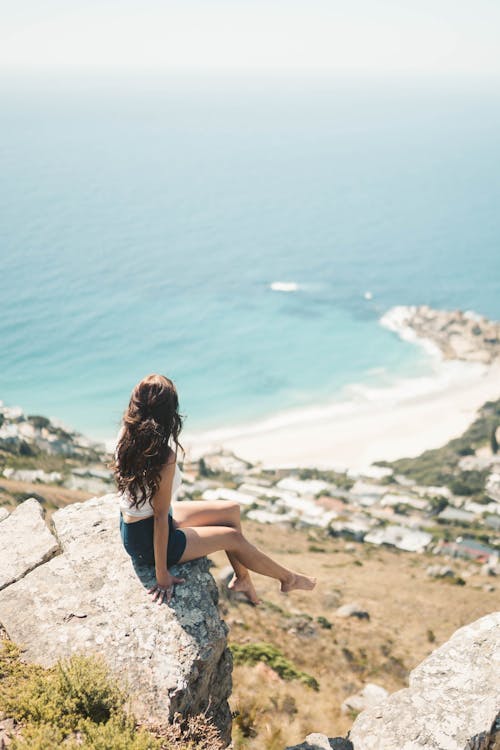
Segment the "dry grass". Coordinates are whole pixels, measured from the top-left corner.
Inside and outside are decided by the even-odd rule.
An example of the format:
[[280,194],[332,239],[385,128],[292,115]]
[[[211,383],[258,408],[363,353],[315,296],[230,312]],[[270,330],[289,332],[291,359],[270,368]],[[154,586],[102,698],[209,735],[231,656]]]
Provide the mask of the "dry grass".
[[26,499],[31,496],[36,497],[41,500],[46,512],[46,518],[49,519],[53,512],[59,508],[75,502],[81,502],[95,496],[95,493],[77,490],[72,490],[61,486],[42,483],[35,483],[13,480],[2,477],[0,480],[0,506],[6,507],[9,512],[13,511],[18,504],[23,496]]
[[[236,714],[234,736],[236,748],[271,750],[301,741],[308,732],[321,731],[332,737],[345,735],[354,717],[340,714],[341,702],[369,681],[376,682],[392,692],[406,686],[408,673],[458,628],[494,610],[498,593],[484,591],[484,584],[490,583],[473,563],[455,560],[450,565],[467,581],[464,587],[427,577],[425,568],[441,558],[358,544],[352,550],[341,540],[326,537],[321,531],[310,532],[265,526],[245,521],[244,527],[249,539],[286,566],[318,577],[315,591],[280,594],[278,582],[255,575],[254,580],[264,603],[256,608],[244,603],[221,600],[223,615],[230,626],[230,643],[245,644],[264,641],[275,644],[294,665],[317,679],[321,689],[317,693],[299,682],[284,682],[267,665],[235,666],[231,707]],[[371,615],[369,620],[335,617],[336,606],[356,600]],[[228,564],[223,552],[210,556],[218,569]]]

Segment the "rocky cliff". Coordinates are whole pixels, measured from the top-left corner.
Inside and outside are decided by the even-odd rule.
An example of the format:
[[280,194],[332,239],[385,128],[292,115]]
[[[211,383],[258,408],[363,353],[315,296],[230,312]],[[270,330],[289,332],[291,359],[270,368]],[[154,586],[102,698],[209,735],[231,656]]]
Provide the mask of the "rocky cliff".
[[347,739],[338,738],[332,739],[320,734],[309,735],[303,743],[287,750],[325,750],[331,748],[342,750],[500,750],[500,612],[495,612],[457,630],[449,640],[433,652],[410,673],[409,687],[396,692],[359,714]]
[[457,630],[449,640],[436,650],[410,673],[408,688],[396,692],[375,707],[362,712],[355,721],[350,736],[356,750],[450,750],[495,750],[500,747],[500,612],[495,612]]
[[396,306],[388,310],[380,320],[381,324],[397,333],[405,340],[427,342],[446,359],[455,359],[491,364],[500,360],[500,322],[490,320],[485,317],[470,311],[433,309],[427,305],[417,306]]
[[110,494],[60,509],[52,516],[52,530],[44,522],[42,509],[37,500],[29,499],[0,521],[0,622],[10,638],[25,647],[24,659],[47,666],[77,651],[102,654],[119,681],[131,689],[131,709],[139,719],[163,721],[178,711],[188,715],[206,711],[213,719],[226,741],[230,741],[231,719],[227,700],[230,693],[232,660],[226,643],[227,627],[218,614],[216,586],[205,559],[175,567],[176,573],[186,578],[186,583],[178,586],[171,606],[154,604],[146,592],[154,580],[154,568],[135,568],[123,548],[119,532],[119,513],[115,494]]

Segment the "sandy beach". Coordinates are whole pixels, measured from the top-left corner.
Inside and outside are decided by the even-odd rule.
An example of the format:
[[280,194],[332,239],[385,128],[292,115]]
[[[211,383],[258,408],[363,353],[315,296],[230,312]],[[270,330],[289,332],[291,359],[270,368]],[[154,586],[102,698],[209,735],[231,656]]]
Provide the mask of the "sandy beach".
[[316,407],[279,413],[265,420],[228,429],[199,433],[184,432],[183,444],[189,458],[196,459],[199,455],[222,448],[233,451],[237,455],[254,463],[259,462],[265,467],[315,466],[325,468],[362,470],[377,460],[387,460],[416,455],[427,449],[439,447],[452,438],[460,435],[473,420],[479,407],[485,402],[500,397],[500,363],[488,365],[454,361],[436,362],[434,376],[411,379],[388,388],[352,387],[341,399]]

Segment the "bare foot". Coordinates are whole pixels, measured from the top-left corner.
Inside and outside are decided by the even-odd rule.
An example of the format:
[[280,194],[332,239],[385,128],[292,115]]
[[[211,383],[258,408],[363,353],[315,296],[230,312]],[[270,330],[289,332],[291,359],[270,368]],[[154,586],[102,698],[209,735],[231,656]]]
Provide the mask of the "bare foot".
[[310,577],[296,573],[291,573],[289,579],[284,579],[281,583],[281,591],[285,593],[295,589],[312,590],[316,584],[316,578]]
[[260,600],[257,594],[250,576],[242,578],[233,577],[228,585],[229,589],[243,593],[250,602],[255,605],[260,604]]

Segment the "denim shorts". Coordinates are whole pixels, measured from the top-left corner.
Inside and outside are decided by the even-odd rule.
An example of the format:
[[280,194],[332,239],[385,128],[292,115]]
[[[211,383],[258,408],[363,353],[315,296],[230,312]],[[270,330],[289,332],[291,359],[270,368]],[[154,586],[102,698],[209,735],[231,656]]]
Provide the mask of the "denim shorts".
[[[133,560],[140,564],[155,565],[153,537],[154,521],[154,516],[150,516],[135,522],[125,522],[120,512],[120,531],[123,544],[127,552]],[[180,528],[174,529],[172,516],[169,514],[168,518],[169,528],[167,555],[167,568],[179,562],[186,546],[186,535]]]

